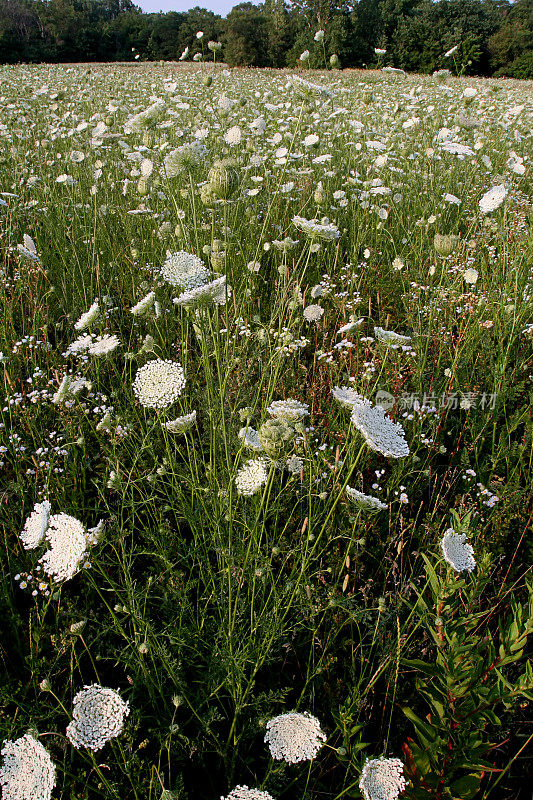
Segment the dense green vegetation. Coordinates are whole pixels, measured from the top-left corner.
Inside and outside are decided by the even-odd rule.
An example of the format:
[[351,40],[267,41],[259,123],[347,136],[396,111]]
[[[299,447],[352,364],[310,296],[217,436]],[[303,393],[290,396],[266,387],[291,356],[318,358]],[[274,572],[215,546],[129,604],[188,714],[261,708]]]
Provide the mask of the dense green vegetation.
[[[268,0],[258,5],[247,2],[235,6],[226,19],[198,7],[189,11],[145,14],[129,0],[3,0],[0,4],[0,63],[132,60],[137,57],[144,60],[176,60],[186,47],[207,57],[209,53],[194,37],[198,30],[204,31],[205,39],[218,40],[224,45],[221,58],[233,66],[294,67],[303,51],[310,49],[309,67],[320,67],[329,62],[324,56],[338,55],[341,67],[385,65],[428,74],[444,66],[459,74],[512,76],[518,78],[533,78],[533,0],[438,0],[329,0]],[[325,31],[324,43],[317,46],[313,38],[318,28]],[[443,55],[457,45],[457,51],[447,59]],[[387,50],[384,58],[376,55],[375,48]]]
[[[3,800],[217,800],[353,800],[523,800],[531,765],[533,488],[533,256],[529,85],[522,81],[357,71],[305,73],[162,63],[89,65],[5,65],[0,68],[0,451],[0,780]],[[375,790],[369,771],[380,768],[395,778],[386,795]],[[280,747],[272,748],[272,726],[288,723]]]

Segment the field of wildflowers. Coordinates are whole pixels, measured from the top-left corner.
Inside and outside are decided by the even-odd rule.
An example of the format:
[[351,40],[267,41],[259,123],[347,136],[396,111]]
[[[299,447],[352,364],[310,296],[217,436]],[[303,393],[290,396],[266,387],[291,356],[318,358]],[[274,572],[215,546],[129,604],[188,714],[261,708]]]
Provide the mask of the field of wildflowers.
[[526,798],[532,768],[531,699],[533,460],[533,240],[531,236],[531,131],[533,91],[526,82],[409,76],[393,70],[289,73],[161,64],[0,67],[0,380],[0,521],[2,533],[0,592],[0,783],[4,800],[168,800],[397,799]]

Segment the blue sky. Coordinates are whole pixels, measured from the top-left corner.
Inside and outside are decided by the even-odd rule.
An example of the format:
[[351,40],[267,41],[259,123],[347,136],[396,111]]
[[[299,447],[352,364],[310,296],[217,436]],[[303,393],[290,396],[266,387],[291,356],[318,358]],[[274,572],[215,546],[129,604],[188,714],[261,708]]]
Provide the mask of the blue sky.
[[135,5],[138,5],[142,10],[147,12],[170,11],[185,11],[196,6],[210,10],[225,16],[240,0],[200,0],[134,0]]

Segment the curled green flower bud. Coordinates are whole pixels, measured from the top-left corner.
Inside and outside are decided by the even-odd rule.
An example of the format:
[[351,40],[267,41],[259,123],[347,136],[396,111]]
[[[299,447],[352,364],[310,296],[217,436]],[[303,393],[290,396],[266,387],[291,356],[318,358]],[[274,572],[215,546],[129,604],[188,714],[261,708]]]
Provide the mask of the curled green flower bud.
[[459,236],[451,235],[435,234],[434,239],[434,247],[438,255],[444,258],[447,257],[453,253],[457,247],[460,241]]
[[208,177],[209,183],[214,194],[220,199],[229,199],[236,191],[239,185],[239,173],[232,159],[224,159],[215,162],[214,166],[209,170]]
[[285,421],[278,418],[268,420],[260,426],[258,433],[260,442],[265,452],[271,459],[276,460],[282,456],[288,445],[294,438],[295,433],[292,427]]

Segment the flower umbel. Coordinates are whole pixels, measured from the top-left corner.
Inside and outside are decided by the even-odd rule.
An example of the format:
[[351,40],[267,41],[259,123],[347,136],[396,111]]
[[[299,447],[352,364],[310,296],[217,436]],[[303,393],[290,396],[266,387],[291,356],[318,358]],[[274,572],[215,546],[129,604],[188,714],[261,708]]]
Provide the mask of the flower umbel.
[[272,758],[292,763],[314,759],[320,748],[327,738],[325,734],[321,729],[319,720],[307,712],[303,713],[292,712],[280,715],[267,722],[265,740],[269,747]]

